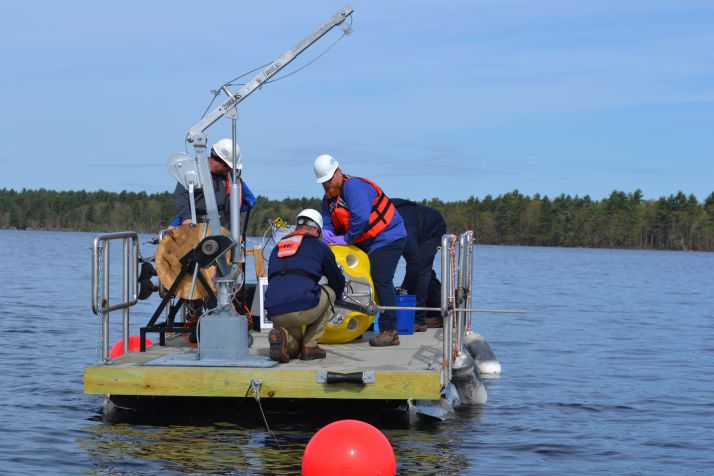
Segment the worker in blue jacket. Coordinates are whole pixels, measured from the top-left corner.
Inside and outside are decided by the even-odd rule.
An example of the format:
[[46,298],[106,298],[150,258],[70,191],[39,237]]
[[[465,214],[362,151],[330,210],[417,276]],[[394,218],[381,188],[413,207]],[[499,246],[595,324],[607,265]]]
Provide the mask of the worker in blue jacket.
[[[317,182],[322,184],[325,194],[322,200],[323,233],[325,241],[330,244],[346,245],[353,244],[367,253],[370,260],[370,269],[375,291],[381,305],[392,307],[396,305],[396,300],[393,279],[406,239],[406,232],[402,218],[391,201],[377,184],[366,178],[354,177],[343,174],[337,161],[331,155],[323,154],[315,159],[313,166]],[[388,346],[399,345],[395,310],[386,310],[381,314],[379,322],[380,332],[369,341],[370,346]]]
[[[433,270],[433,264],[436,253],[440,245],[442,236],[446,233],[446,226],[444,218],[438,210],[404,199],[395,198],[391,200],[397,208],[404,221],[407,232],[407,238],[403,254],[406,264],[406,272],[401,288],[416,296],[416,307],[440,307],[441,284]],[[428,327],[442,327],[441,314],[437,312],[415,311],[415,332],[424,331]]]
[[[268,275],[269,282],[265,297],[265,308],[274,326],[268,336],[270,346],[269,355],[272,360],[285,363],[299,355],[301,360],[325,359],[326,352],[318,346],[318,340],[324,333],[337,296],[342,296],[345,284],[344,276],[338,267],[333,252],[320,238],[323,225],[322,216],[316,209],[306,209],[298,214],[296,230],[281,239],[271,253],[269,260]],[[317,283],[324,275],[327,279],[327,285],[321,285]],[[305,325],[305,333],[301,332]]]

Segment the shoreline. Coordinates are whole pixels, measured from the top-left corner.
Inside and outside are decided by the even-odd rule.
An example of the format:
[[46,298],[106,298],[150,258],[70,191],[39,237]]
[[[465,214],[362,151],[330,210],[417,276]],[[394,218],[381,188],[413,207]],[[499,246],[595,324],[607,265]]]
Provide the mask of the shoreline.
[[[482,246],[496,246],[517,247],[540,248],[588,249],[593,250],[599,249],[606,250],[645,251],[660,251],[683,252],[696,252],[709,253],[714,252],[714,249],[659,248],[637,247],[596,247],[576,245],[571,246],[559,245],[529,244],[507,243],[479,243],[477,239],[475,245]],[[100,234],[113,232],[110,230],[85,230],[65,228],[35,228],[27,227],[23,228],[11,227],[0,227],[0,231],[37,232],[68,232],[91,233]],[[138,231],[139,234],[154,234],[158,235],[159,231]]]

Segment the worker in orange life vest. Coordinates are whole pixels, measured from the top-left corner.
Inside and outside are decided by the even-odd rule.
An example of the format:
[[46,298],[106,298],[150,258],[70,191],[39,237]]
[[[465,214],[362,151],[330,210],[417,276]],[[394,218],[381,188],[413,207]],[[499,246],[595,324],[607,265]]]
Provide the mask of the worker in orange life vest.
[[[337,161],[331,155],[323,154],[315,159],[313,166],[317,182],[322,184],[325,194],[321,203],[324,240],[330,244],[346,245],[353,244],[367,253],[370,259],[371,276],[374,284],[375,291],[381,305],[386,306],[395,306],[396,302],[393,278],[406,241],[406,231],[402,218],[391,201],[377,184],[366,178],[354,177],[343,174]],[[385,346],[400,345],[397,330],[396,315],[394,311],[384,311],[379,318],[380,333],[368,341],[371,346]]]
[[[313,209],[306,209],[298,214],[296,230],[281,239],[271,253],[268,270],[269,283],[265,297],[265,308],[275,327],[270,332],[268,336],[270,347],[269,355],[272,360],[285,363],[299,355],[301,360],[309,360],[325,358],[326,352],[318,346],[318,339],[324,334],[336,296],[341,296],[344,290],[345,280],[337,265],[333,251],[319,238],[323,226],[321,213]],[[323,275],[327,278],[327,285],[317,284]],[[301,326],[306,326],[303,334]]]

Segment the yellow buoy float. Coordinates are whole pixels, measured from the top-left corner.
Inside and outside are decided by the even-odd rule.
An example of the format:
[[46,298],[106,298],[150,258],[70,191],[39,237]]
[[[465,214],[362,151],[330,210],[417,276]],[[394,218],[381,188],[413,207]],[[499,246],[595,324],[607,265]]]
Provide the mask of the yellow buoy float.
[[[367,254],[357,247],[352,245],[344,246],[336,245],[331,247],[337,262],[341,267],[346,280],[345,291],[347,299],[366,306],[372,303],[378,303],[374,291],[374,287],[370,272],[370,263]],[[335,306],[333,314],[328,321],[326,330],[319,342],[325,344],[337,344],[350,342],[363,334],[371,325],[375,317],[362,313]]]

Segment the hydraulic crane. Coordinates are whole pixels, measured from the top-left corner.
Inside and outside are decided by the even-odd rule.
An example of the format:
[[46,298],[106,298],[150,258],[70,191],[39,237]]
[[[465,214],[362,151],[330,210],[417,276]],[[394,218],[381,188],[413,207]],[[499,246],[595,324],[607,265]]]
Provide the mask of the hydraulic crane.
[[[194,146],[195,154],[193,158],[184,153],[172,155],[167,165],[170,172],[189,192],[193,224],[196,224],[194,193],[195,189],[203,189],[209,226],[211,235],[204,237],[186,261],[197,267],[204,267],[215,263],[218,269],[216,274],[217,292],[217,306],[203,315],[200,326],[199,358],[211,360],[247,360],[248,351],[247,320],[245,316],[237,315],[231,304],[232,291],[240,272],[240,264],[245,260],[245,250],[240,238],[240,206],[238,193],[232,193],[230,210],[231,238],[220,235],[221,225],[206,152],[207,140],[205,131],[220,119],[226,117],[232,120],[233,164],[231,179],[231,190],[240,190],[239,181],[242,170],[237,166],[236,135],[237,105],[255,91],[266,83],[299,55],[335,27],[342,25],[353,12],[352,6],[346,5],[314,31],[271,63],[233,94],[225,84],[220,89],[229,96],[221,105],[206,114],[188,130],[186,141]],[[226,258],[228,249],[234,250],[230,261]],[[351,31],[346,27],[345,35]]]

